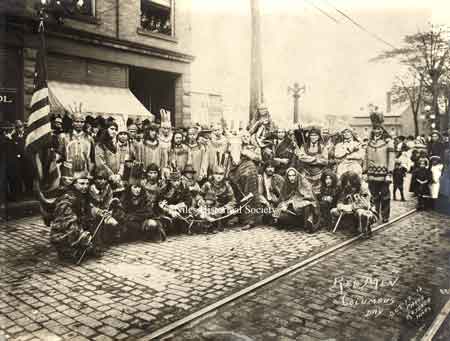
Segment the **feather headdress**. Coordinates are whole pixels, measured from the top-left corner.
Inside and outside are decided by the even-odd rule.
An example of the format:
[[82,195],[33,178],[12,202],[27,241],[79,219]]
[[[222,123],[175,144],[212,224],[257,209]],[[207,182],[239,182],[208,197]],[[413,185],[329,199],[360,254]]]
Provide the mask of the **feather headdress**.
[[384,117],[383,113],[379,112],[374,110],[374,111],[371,112],[370,117],[370,118],[372,125],[373,128],[380,127],[382,127],[384,122]]
[[171,122],[170,113],[171,115],[170,111],[163,109],[160,110],[161,120],[161,127],[164,128],[170,128],[172,127]]

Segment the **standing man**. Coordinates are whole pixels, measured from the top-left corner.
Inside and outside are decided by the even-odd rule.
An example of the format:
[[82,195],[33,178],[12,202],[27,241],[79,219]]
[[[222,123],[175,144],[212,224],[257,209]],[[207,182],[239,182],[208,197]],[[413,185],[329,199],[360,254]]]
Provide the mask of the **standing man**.
[[56,114],[53,119],[51,125],[53,134],[57,136],[58,136],[63,133],[63,122],[62,117],[58,114]]
[[[252,143],[250,134],[248,131],[244,131],[241,135],[241,142],[240,161],[235,170],[230,174],[230,178],[233,182],[237,190],[236,194],[239,200],[251,194],[254,197],[249,205],[249,209],[255,209],[259,207],[258,198],[258,166],[262,159],[261,156],[261,152],[259,147]],[[254,227],[257,221],[257,216],[246,210],[244,210],[239,217],[239,221],[243,225],[242,229],[248,229]]]
[[200,182],[207,178],[207,174],[208,162],[207,153],[205,145],[198,142],[198,126],[193,126],[188,129],[187,134],[187,146],[189,150],[190,156],[190,161],[187,163],[191,164],[195,172],[194,177],[197,182]]
[[211,137],[209,144],[207,148],[208,153],[208,170],[209,174],[213,174],[216,168],[220,166],[219,164],[222,160],[223,156],[228,150],[228,146],[229,142],[227,138],[223,134],[222,127],[220,123],[216,123],[213,127]]
[[266,105],[261,102],[258,106],[255,119],[251,122],[249,124],[248,130],[254,141],[254,142],[258,147],[263,148],[265,147],[267,143],[266,140],[269,134],[272,129],[273,123],[271,119],[269,111]]
[[372,129],[366,150],[365,163],[364,169],[367,174],[367,178],[370,192],[373,198],[377,214],[382,218],[383,223],[389,222],[391,198],[389,187],[392,182],[392,173],[394,168],[395,156],[395,151],[393,141],[387,133],[383,126],[383,114],[378,112],[373,112],[370,116],[372,124]]
[[168,160],[169,156],[169,152],[171,148],[172,142],[172,137],[173,135],[171,121],[170,116],[170,112],[167,111],[163,109],[162,108],[160,112],[161,114],[161,125],[159,130],[158,141],[164,155],[164,160]]
[[88,172],[92,172],[94,167],[94,147],[92,138],[83,131],[85,120],[81,113],[74,113],[72,117],[72,131],[67,133],[61,134],[60,148],[60,153],[65,161],[73,163],[76,168],[79,168],[78,164],[83,164],[83,166]]
[[296,143],[292,134],[289,132],[289,136],[284,129],[281,128],[277,130],[277,137],[274,144],[273,153],[273,160],[275,168],[276,173],[282,176],[284,176],[287,169],[292,166],[295,161],[295,151],[297,148]]
[[127,129],[129,136],[129,141],[134,144],[136,140],[136,137],[138,132],[137,127],[134,123],[130,123],[127,127]]
[[5,184],[5,186],[2,190],[2,194],[5,193],[5,199],[7,200],[16,201],[21,190],[20,166],[21,158],[18,147],[14,140],[14,134],[15,130],[14,125],[8,122],[4,122],[1,127],[2,131],[0,146],[1,159],[2,175],[6,181],[2,181],[1,185]]
[[20,179],[20,193],[24,189],[26,194],[31,194],[33,190],[33,176],[31,159],[27,157],[27,155],[25,152],[25,128],[24,123],[20,120],[16,120],[14,126],[15,124],[15,132],[13,138],[13,140],[16,146],[17,153],[16,157],[19,164],[18,174],[17,175]]
[[262,206],[267,209],[263,213],[263,222],[267,223],[271,222],[272,213],[277,206],[280,202],[281,198],[281,191],[284,185],[284,178],[280,175],[275,173],[275,165],[273,161],[267,161],[263,166],[263,174],[258,175],[258,186],[259,200]]
[[166,167],[168,161],[166,152],[161,146],[158,139],[158,127],[156,124],[152,124],[145,130],[142,144],[135,144],[136,157],[137,161],[141,162],[146,170],[151,164],[156,164],[159,169],[162,170]]
[[336,144],[334,154],[336,160],[338,164],[337,167],[337,171],[336,173],[339,180],[343,174],[348,171],[353,171],[361,177],[362,175],[362,164],[364,157],[364,150],[359,142],[352,132],[349,128],[346,128],[341,132],[342,140]]
[[190,150],[183,142],[183,136],[182,131],[176,131],[173,135],[172,143],[171,148],[169,152],[169,164],[173,169],[177,169],[178,172],[182,172],[184,170],[190,159],[190,153],[189,155]]
[[131,161],[135,160],[135,150],[130,140],[130,136],[128,131],[119,131],[117,135],[117,150],[119,155],[120,165],[120,169],[119,173],[123,176],[125,172],[125,165],[127,161]]

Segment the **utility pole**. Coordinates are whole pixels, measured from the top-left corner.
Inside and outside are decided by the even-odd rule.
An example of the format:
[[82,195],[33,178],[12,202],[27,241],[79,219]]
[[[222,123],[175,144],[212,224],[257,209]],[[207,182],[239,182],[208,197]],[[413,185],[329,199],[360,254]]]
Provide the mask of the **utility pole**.
[[292,93],[293,94],[294,104],[294,117],[293,115],[294,124],[298,124],[299,120],[299,100],[301,96],[301,95],[305,93],[306,89],[305,85],[304,84],[301,88],[297,82],[295,82],[293,86],[293,87],[288,86],[288,93]]
[[253,120],[259,104],[264,102],[263,90],[262,59],[261,52],[261,34],[260,21],[259,0],[251,0],[251,63],[250,86],[250,95],[249,118],[249,123]]

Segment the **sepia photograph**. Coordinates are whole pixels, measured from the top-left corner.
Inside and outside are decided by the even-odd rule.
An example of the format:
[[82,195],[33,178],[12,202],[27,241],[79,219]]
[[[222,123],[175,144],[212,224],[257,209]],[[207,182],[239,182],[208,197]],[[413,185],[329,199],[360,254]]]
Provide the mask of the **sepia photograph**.
[[450,341],[450,2],[445,0],[0,0],[0,341],[148,341]]

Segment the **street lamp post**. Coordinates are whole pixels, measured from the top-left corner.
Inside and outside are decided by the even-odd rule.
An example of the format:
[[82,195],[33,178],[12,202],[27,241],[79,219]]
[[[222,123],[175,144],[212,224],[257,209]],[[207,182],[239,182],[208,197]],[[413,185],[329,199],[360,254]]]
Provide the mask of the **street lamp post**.
[[294,104],[294,115],[293,120],[294,118],[294,124],[297,124],[299,121],[299,112],[298,114],[299,108],[299,100],[301,96],[301,95],[305,93],[306,89],[305,85],[304,84],[301,88],[297,82],[295,82],[293,86],[293,87],[288,86],[288,93],[292,93],[293,94]]
[[423,115],[425,119],[425,121],[431,130],[437,129],[435,128],[437,127],[436,120],[436,116],[434,112],[432,111],[432,107],[429,105],[425,105],[424,107],[424,111]]

